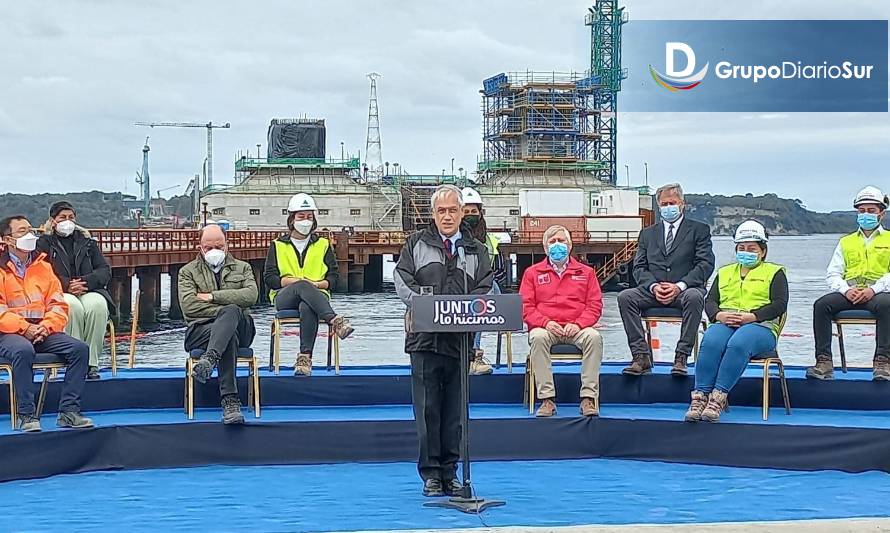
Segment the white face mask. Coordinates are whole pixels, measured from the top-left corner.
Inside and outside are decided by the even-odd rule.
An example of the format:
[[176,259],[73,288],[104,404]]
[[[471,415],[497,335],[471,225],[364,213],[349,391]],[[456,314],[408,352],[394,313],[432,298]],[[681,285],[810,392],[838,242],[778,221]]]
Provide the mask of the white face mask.
[[213,249],[204,253],[204,258],[208,265],[213,269],[215,269],[222,265],[225,260],[226,256],[226,252],[222,250],[218,249]]
[[302,235],[309,235],[315,222],[312,220],[300,220],[293,223],[295,230]]
[[61,236],[66,237],[71,235],[75,231],[76,225],[74,221],[69,220],[65,220],[56,224],[55,231]]
[[28,252],[35,251],[38,238],[32,233],[29,233],[25,235],[16,239],[16,248],[22,251]]

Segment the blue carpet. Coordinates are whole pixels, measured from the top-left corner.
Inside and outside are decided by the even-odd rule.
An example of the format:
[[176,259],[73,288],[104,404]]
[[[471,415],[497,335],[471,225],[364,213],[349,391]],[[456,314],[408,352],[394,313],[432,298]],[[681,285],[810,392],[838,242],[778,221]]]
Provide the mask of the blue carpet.
[[[474,465],[474,482],[480,496],[504,498],[508,506],[492,509],[481,517],[445,510],[424,508],[415,466],[409,463],[266,467],[221,467],[93,473],[0,484],[0,499],[9,502],[43,502],[42,512],[32,505],[8,505],[0,520],[0,528],[34,531],[81,531],[101,529],[123,531],[332,531],[370,529],[458,528],[511,525],[548,526],[643,523],[679,523],[869,517],[885,516],[890,490],[890,476],[882,473],[846,474],[835,472],[810,473],[612,460],[581,460],[573,461],[491,462]],[[64,502],[60,508],[50,502]]]

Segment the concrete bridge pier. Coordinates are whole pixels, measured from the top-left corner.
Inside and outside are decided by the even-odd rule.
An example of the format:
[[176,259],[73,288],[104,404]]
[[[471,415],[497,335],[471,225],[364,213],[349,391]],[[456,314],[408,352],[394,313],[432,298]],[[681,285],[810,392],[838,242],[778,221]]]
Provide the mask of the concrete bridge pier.
[[136,273],[139,283],[139,288],[141,292],[139,303],[139,323],[143,325],[157,323],[157,309],[159,306],[161,269],[158,267],[140,267],[136,269]]
[[[351,284],[349,280],[350,276],[350,267],[351,263],[349,253],[349,235],[347,231],[340,231],[337,235],[336,239],[335,256],[337,260],[339,276],[335,285],[332,289],[332,292],[342,293],[346,293],[350,292]],[[355,292],[354,288],[351,292]]]
[[364,292],[381,292],[383,283],[383,267],[384,259],[383,255],[370,255],[368,258],[368,263],[364,268]]
[[269,304],[269,290],[264,281],[263,273],[265,261],[263,260],[252,260],[248,262],[250,264],[258,289],[258,304]]
[[[168,315],[170,319],[177,320],[181,320],[183,317],[181,306],[179,301],[178,286],[178,278],[181,265],[170,265],[168,270],[170,282],[170,306]],[[159,290],[157,294],[161,294]]]
[[109,290],[113,300],[118,303],[120,321],[130,319],[132,312],[132,271],[126,269],[113,269],[112,273],[112,277],[109,284]]

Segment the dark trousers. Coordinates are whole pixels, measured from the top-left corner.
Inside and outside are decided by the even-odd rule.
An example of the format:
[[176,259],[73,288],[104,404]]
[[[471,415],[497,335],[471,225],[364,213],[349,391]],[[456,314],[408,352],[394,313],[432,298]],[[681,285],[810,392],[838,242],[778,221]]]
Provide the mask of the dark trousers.
[[59,407],[59,412],[81,412],[81,396],[85,382],[89,358],[89,345],[63,333],[53,333],[41,343],[36,345],[20,334],[0,334],[0,359],[12,362],[14,383],[18,413],[24,415],[34,414],[36,409],[34,401],[35,387],[32,367],[37,352],[57,355],[66,361],[68,365],[65,374]]
[[328,297],[320,290],[308,282],[304,281],[298,281],[277,292],[275,299],[276,310],[298,310],[300,314],[300,353],[311,355],[314,347],[318,330],[319,320],[329,323],[336,315],[331,306]]
[[195,349],[214,350],[221,355],[218,365],[218,377],[220,395],[237,394],[236,373],[236,361],[238,348],[250,347],[255,336],[255,329],[252,317],[236,305],[227,305],[222,308],[214,319],[193,323],[188,327],[184,344],[187,352]]
[[868,310],[877,317],[876,340],[876,347],[875,356],[890,357],[890,294],[884,293],[877,294],[869,301],[855,306],[842,293],[834,292],[823,296],[814,303],[813,322],[813,328],[815,339],[815,355],[832,357],[832,318],[836,313],[846,310]]
[[[636,287],[621,291],[618,296],[618,306],[632,356],[646,355],[651,359],[651,348],[646,340],[641,317],[642,312],[652,308],[664,307],[646,287]],[[675,350],[676,355],[688,358],[694,348],[697,329],[701,323],[704,306],[704,291],[699,288],[687,288],[668,307],[682,309],[683,315],[680,337]]]
[[460,457],[461,424],[460,419],[460,361],[456,358],[428,352],[419,352],[410,354],[412,378],[412,398],[419,443],[418,471],[423,480],[434,479],[449,481],[456,477],[457,463]]

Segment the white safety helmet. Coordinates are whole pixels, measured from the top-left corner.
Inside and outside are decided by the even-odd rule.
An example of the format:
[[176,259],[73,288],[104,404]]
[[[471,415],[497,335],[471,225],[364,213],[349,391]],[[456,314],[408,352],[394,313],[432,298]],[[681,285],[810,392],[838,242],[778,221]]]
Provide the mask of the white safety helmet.
[[482,197],[476,190],[470,187],[466,187],[462,189],[461,193],[463,200],[464,205],[474,204],[483,205]]
[[298,193],[293,195],[289,201],[287,210],[290,213],[301,211],[317,211],[317,207],[313,198],[309,195],[305,193]]
[[888,199],[881,190],[873,186],[867,186],[859,191],[856,196],[853,203],[853,207],[857,208],[862,204],[874,204],[879,205],[882,209],[886,209],[888,206]]
[[736,230],[734,237],[734,243],[755,242],[766,244],[768,241],[768,235],[763,225],[753,220],[747,220],[739,225]]

